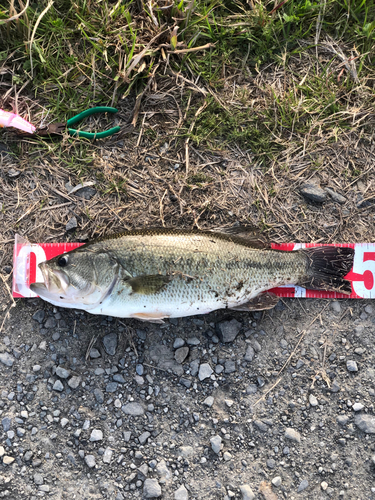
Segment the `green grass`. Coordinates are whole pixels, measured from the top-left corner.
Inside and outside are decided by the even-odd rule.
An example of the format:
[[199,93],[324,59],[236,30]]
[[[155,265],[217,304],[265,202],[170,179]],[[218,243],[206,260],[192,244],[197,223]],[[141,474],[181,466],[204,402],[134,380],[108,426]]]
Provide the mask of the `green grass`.
[[[266,71],[268,65],[277,63],[285,71],[287,87],[284,94],[279,94],[262,82],[263,105],[250,106],[251,96],[241,89],[236,93],[232,103],[224,108],[209,96],[205,110],[196,119],[194,114],[202,103],[198,102],[190,108],[185,126],[179,135],[187,135],[190,125],[196,120],[190,136],[195,143],[219,149],[232,142],[253,153],[265,162],[277,155],[287,138],[312,133],[318,128],[323,132],[334,125],[339,133],[351,126],[344,112],[355,97],[356,84],[346,70],[340,77],[331,67],[313,59],[316,30],[320,26],[320,42],[328,36],[349,54],[356,48],[358,56],[356,65],[359,78],[367,83],[366,106],[374,106],[375,26],[375,2],[362,0],[327,0],[324,9],[322,1],[290,0],[276,10],[274,1],[254,1],[252,10],[246,2],[232,0],[194,1],[175,1],[172,9],[160,9],[154,1],[152,13],[146,2],[101,2],[57,0],[41,19],[36,31],[32,48],[28,42],[36,22],[47,2],[31,2],[26,14],[16,21],[1,24],[11,14],[8,2],[0,3],[0,60],[11,70],[2,77],[3,81],[24,89],[51,114],[54,120],[64,120],[90,106],[116,104],[122,97],[132,93],[136,95],[143,91],[153,71],[162,76],[165,66],[165,57],[169,50],[169,63],[172,70],[185,72],[191,78],[201,76],[200,84],[211,87],[214,92],[225,93],[227,78],[240,73],[247,81]],[[66,167],[81,174],[87,160],[77,151],[77,160],[66,159]],[[308,75],[295,68],[295,61],[302,60],[308,50],[314,64],[305,68]],[[174,50],[196,48],[210,43],[212,48],[184,54],[173,54]],[[133,59],[145,49],[145,55],[137,65]]]

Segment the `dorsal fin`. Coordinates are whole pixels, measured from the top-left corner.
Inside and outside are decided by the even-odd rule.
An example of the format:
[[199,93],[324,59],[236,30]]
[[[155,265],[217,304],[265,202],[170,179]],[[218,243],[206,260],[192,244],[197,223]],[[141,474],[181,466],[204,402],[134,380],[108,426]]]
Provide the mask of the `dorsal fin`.
[[254,248],[264,249],[267,248],[271,248],[271,243],[266,236],[262,234],[260,230],[256,226],[248,225],[237,225],[227,228],[221,228],[213,230],[212,232],[221,233],[228,235],[232,235],[244,240]]

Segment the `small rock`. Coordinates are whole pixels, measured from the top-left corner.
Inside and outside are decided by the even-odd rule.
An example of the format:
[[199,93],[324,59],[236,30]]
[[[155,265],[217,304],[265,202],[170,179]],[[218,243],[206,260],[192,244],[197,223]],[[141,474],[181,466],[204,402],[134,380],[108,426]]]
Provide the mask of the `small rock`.
[[190,337],[192,338],[188,338],[186,341],[188,345],[195,346],[200,344],[200,340],[196,337]]
[[328,487],[328,483],[324,481],[321,482],[321,487],[323,491],[326,491]]
[[361,403],[357,402],[353,404],[352,409],[356,412],[361,411],[364,407],[365,406]]
[[84,198],[84,199],[89,200],[96,194],[96,190],[94,188],[90,187],[83,187],[74,193],[77,197]]
[[232,455],[227,451],[223,454],[224,461],[230,461],[232,459]]
[[79,386],[81,381],[81,377],[77,376],[73,376],[68,382],[69,387],[73,389],[75,389]]
[[112,461],[111,460],[113,454],[113,450],[107,447],[104,452],[103,457],[103,462],[108,464]]
[[101,430],[97,429],[93,429],[90,436],[90,441],[92,442],[101,441],[103,438],[103,433]]
[[32,319],[36,321],[41,324],[43,322],[45,315],[45,311],[43,310],[38,310],[37,313],[36,311],[32,317]]
[[300,443],[301,440],[300,433],[291,428],[286,428],[285,433],[285,438]]
[[344,426],[348,423],[349,419],[350,418],[346,415],[339,415],[336,419],[339,425]]
[[174,500],[188,500],[188,492],[184,485],[182,485],[175,491],[174,496]]
[[117,339],[117,334],[115,333],[111,333],[103,337],[102,341],[107,354],[112,356],[115,355],[117,347],[118,340]]
[[12,367],[15,360],[9,353],[5,352],[4,353],[0,353],[0,362],[9,367]]
[[42,475],[39,473],[35,473],[33,477],[34,482],[36,485],[40,485],[43,484],[44,480]]
[[356,362],[352,360],[348,360],[346,364],[347,370],[351,372],[356,372],[358,371],[358,367]]
[[176,338],[173,345],[173,348],[176,349],[183,347],[185,343],[184,339],[180,338]]
[[268,468],[273,469],[276,467],[276,461],[274,459],[270,458],[271,459],[267,459],[266,464]]
[[101,356],[99,351],[95,348],[91,348],[90,353],[90,358],[95,359],[100,357]]
[[249,345],[247,348],[246,353],[244,357],[244,360],[248,362],[254,361],[253,360],[255,353],[255,352],[252,346]]
[[136,417],[144,414],[144,410],[142,406],[138,403],[133,402],[129,403],[128,403],[122,407],[122,410],[125,414]]
[[16,458],[12,457],[5,455],[3,458],[3,464],[5,465],[9,465],[13,463],[15,459]]
[[327,196],[327,192],[315,184],[311,183],[305,183],[305,184],[301,186],[300,191],[301,194],[305,197],[310,200],[318,203],[322,203],[326,200]]
[[116,382],[109,382],[106,386],[106,392],[111,393],[116,392],[116,391],[118,387],[118,383]]
[[84,460],[85,460],[86,465],[90,468],[91,468],[95,467],[96,463],[95,461],[95,457],[92,455],[86,455]]
[[310,483],[306,480],[302,480],[297,489],[297,493],[299,493],[303,491],[308,488],[309,484]]
[[199,368],[199,372],[198,377],[201,382],[212,375],[213,371],[211,367],[208,363],[202,363]]
[[240,491],[242,495],[242,500],[253,500],[255,499],[255,495],[252,490],[248,484],[245,484],[240,486]]
[[136,367],[136,372],[138,376],[142,376],[144,373],[144,368],[142,364],[137,364]]
[[1,422],[2,422],[2,426],[4,431],[5,432],[9,431],[11,426],[11,419],[8,417],[4,417]]
[[168,468],[164,459],[162,459],[156,466],[156,471],[161,478],[165,481],[169,481],[172,477],[171,471]]
[[337,381],[335,379],[332,384],[331,391],[331,392],[336,393],[340,391],[340,387]]
[[203,405],[204,404],[209,407],[213,407],[212,406],[214,402],[214,397],[210,396],[209,396],[203,401]]
[[57,324],[56,319],[53,317],[48,317],[44,325],[44,328],[49,329],[55,328]]
[[225,368],[224,372],[227,374],[234,373],[236,370],[236,365],[234,360],[226,360],[225,363]]
[[145,480],[143,490],[143,494],[144,498],[148,499],[151,498],[158,498],[160,497],[162,493],[161,488],[157,480],[149,478]]
[[190,366],[190,372],[193,377],[194,377],[198,374],[199,364],[200,363],[199,359],[196,359],[192,361],[189,366]]
[[331,308],[334,312],[339,313],[341,313],[341,306],[339,302],[337,301],[333,301],[331,304]]
[[242,327],[241,323],[234,319],[230,321],[224,321],[218,324],[217,326],[218,332],[221,337],[222,341],[226,343],[234,341],[240,331]]
[[280,487],[282,483],[282,478],[279,476],[275,476],[277,477],[274,477],[271,481],[272,484],[276,487]]
[[78,224],[77,225],[77,220],[75,216],[73,216],[68,222],[66,225],[66,232],[77,228]]
[[263,422],[259,420],[255,420],[253,423],[259,430],[263,432],[267,432],[269,428],[268,425]]
[[257,390],[257,385],[255,384],[249,384],[246,388],[246,393],[249,394],[254,394],[256,393],[258,389]]
[[184,458],[186,458],[190,457],[194,455],[194,448],[191,446],[181,446],[178,451],[179,455]]
[[337,193],[331,189],[327,187],[325,190],[331,197],[333,200],[341,204],[345,204],[347,200],[345,197]]
[[215,437],[210,438],[211,447],[213,451],[215,454],[219,454],[222,448],[222,439],[219,435],[213,436]]
[[67,427],[66,426],[69,422],[70,421],[66,418],[62,418],[60,422],[61,427],[63,428]]
[[318,401],[316,397],[314,395],[310,394],[309,397],[309,402],[312,407],[316,407],[318,405]]
[[56,369],[56,375],[61,378],[64,379],[68,378],[70,376],[70,372],[64,368],[63,368],[60,366],[59,365]]
[[177,363],[178,363],[182,364],[184,360],[185,360],[189,353],[189,347],[185,346],[185,347],[178,348],[175,352],[174,357]]
[[104,395],[102,391],[100,389],[96,388],[94,390],[94,395],[97,402],[101,404],[104,402]]
[[60,380],[56,380],[53,386],[53,390],[60,392],[62,392],[64,389],[64,387],[61,381]]
[[355,424],[359,429],[366,433],[371,434],[375,434],[375,416],[371,415],[361,414],[356,414],[354,418]]
[[143,433],[138,437],[138,439],[141,445],[144,445],[147,441],[151,434],[151,433],[147,431]]

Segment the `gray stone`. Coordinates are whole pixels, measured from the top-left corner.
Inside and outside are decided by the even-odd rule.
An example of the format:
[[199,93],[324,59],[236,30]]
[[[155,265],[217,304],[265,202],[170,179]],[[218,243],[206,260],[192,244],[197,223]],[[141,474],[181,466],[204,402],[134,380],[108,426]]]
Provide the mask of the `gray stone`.
[[191,380],[187,379],[183,377],[181,377],[179,381],[179,385],[180,384],[189,389],[190,388],[192,384]]
[[116,382],[109,382],[106,386],[106,392],[111,393],[116,392],[116,391],[118,387],[118,383]]
[[371,415],[361,414],[357,414],[354,418],[355,425],[362,431],[368,434],[375,434],[375,416]]
[[253,360],[255,353],[255,352],[252,346],[249,345],[247,348],[244,358],[245,361],[249,362],[253,361]]
[[148,439],[151,435],[151,433],[147,431],[143,432],[138,438],[139,441],[141,445],[144,445],[147,441]]
[[90,187],[83,187],[75,192],[74,194],[78,197],[88,200],[89,200],[96,194],[96,190],[94,188]]
[[275,476],[277,477],[274,477],[271,481],[272,484],[276,487],[280,487],[282,483],[282,478],[279,476]]
[[2,420],[2,425],[4,432],[6,432],[10,430],[11,424],[11,419],[8,417],[4,417]]
[[95,348],[91,348],[90,353],[90,358],[95,359],[100,357],[101,356],[99,351]]
[[224,461],[230,461],[232,459],[232,455],[227,451],[225,451],[223,455]]
[[160,477],[166,481],[168,481],[172,478],[172,474],[170,470],[168,468],[164,459],[162,459],[156,466],[156,471]]
[[186,340],[187,344],[191,346],[195,346],[200,344],[200,340],[196,337],[191,337]]
[[174,356],[177,363],[178,363],[182,364],[184,360],[185,360],[189,353],[189,347],[185,346],[185,347],[178,348],[175,352]]
[[340,302],[336,301],[332,301],[331,305],[331,309],[335,312],[337,313],[341,313],[341,307]]
[[53,386],[53,390],[60,392],[62,392],[64,389],[64,387],[61,381],[60,380],[56,380]]
[[327,196],[327,192],[315,184],[311,183],[306,183],[302,185],[300,189],[300,193],[306,198],[310,200],[318,203],[322,203],[326,200]]
[[230,342],[234,341],[240,331],[242,327],[241,323],[234,319],[230,321],[224,321],[218,324],[217,327],[219,334],[220,335],[223,342]]
[[116,352],[118,340],[117,339],[117,334],[115,333],[111,333],[103,337],[102,341],[106,352],[108,353],[106,354],[113,356]]
[[211,367],[208,363],[202,363],[199,368],[199,372],[198,377],[201,382],[212,375],[213,371]]
[[298,443],[300,443],[301,439],[300,433],[291,428],[286,428],[285,433],[285,438],[288,439],[289,439]]
[[143,495],[145,499],[154,498],[158,498],[160,497],[162,493],[161,488],[157,480],[153,479],[147,478],[144,483],[143,491]]
[[302,480],[297,489],[297,493],[299,493],[303,491],[308,488],[309,484],[310,483],[306,480]]
[[112,461],[111,460],[113,454],[113,450],[107,447],[104,452],[103,457],[103,462],[108,464]]
[[352,409],[356,412],[361,411],[364,407],[365,406],[361,403],[357,402],[353,404]]
[[346,198],[338,193],[327,187],[325,190],[331,197],[332,199],[340,204],[345,204],[347,200]]
[[206,406],[211,407],[213,405],[214,401],[214,397],[210,396],[208,396],[203,402]]
[[175,491],[174,496],[174,500],[188,500],[188,492],[184,485],[182,485]]
[[9,367],[12,367],[15,360],[9,353],[5,352],[1,353],[0,354],[0,362]]
[[312,407],[316,407],[318,405],[318,401],[316,397],[312,394],[310,394],[309,397],[309,402]]
[[263,432],[267,432],[269,428],[265,423],[259,420],[255,420],[254,423],[254,424],[259,430]]
[[36,485],[40,485],[43,484],[44,480],[42,475],[39,473],[35,473],[33,477],[34,482]]
[[63,428],[67,427],[66,426],[69,422],[70,421],[66,418],[62,418],[60,422],[61,427]]
[[358,371],[358,367],[356,362],[353,360],[348,360],[346,364],[347,370],[351,372],[356,372]]
[[332,384],[331,391],[331,392],[336,393],[340,391],[340,387],[337,381],[335,379]]
[[173,344],[173,348],[176,349],[177,349],[184,346],[185,342],[184,339],[180,338],[176,338]]
[[48,493],[50,492],[50,488],[49,485],[40,485],[38,489],[38,490],[43,492]]
[[103,438],[103,432],[99,429],[93,429],[90,436],[90,441],[92,442],[101,441]]
[[36,311],[32,317],[32,319],[36,320],[37,322],[41,324],[43,322],[45,315],[45,311],[43,310],[38,310],[37,313]]
[[194,448],[191,446],[181,446],[178,451],[179,455],[184,458],[186,458],[190,457],[194,455]]
[[116,374],[112,376],[114,381],[122,384],[126,383],[126,381],[122,374]]
[[144,368],[142,364],[137,364],[136,367],[136,371],[137,375],[142,376],[144,373]]
[[53,317],[48,317],[44,325],[44,328],[49,329],[55,328],[57,324],[56,319]]
[[266,464],[268,468],[273,469],[276,467],[276,461],[273,459],[271,458],[266,460]]
[[77,222],[77,220],[75,216],[73,216],[68,222],[66,225],[66,230],[67,232],[71,230],[76,229],[78,225]]
[[140,416],[144,414],[144,409],[141,405],[141,404],[135,402],[131,402],[122,406],[122,410],[125,414],[136,417]]
[[102,391],[98,388],[95,388],[94,391],[94,395],[97,402],[101,404],[104,402],[104,395]]
[[224,370],[226,374],[234,373],[236,370],[236,365],[234,360],[226,360],[225,363],[225,370]]
[[196,359],[192,361],[189,366],[190,366],[190,372],[192,376],[196,376],[198,373],[199,366],[200,362],[199,359]]
[[68,378],[70,375],[70,371],[60,366],[59,365],[56,369],[56,375],[61,378],[64,379]]
[[348,423],[349,419],[350,418],[346,415],[339,415],[336,419],[339,425],[344,426]]
[[252,490],[250,486],[247,484],[245,484],[240,486],[240,491],[242,495],[242,500],[253,500],[255,499],[255,495]]
[[68,382],[69,387],[73,389],[75,389],[79,386],[81,381],[81,377],[77,376],[73,376]]
[[90,468],[96,467],[95,466],[96,464],[94,455],[86,455],[84,460],[85,460],[86,465]]
[[246,388],[246,393],[249,394],[255,394],[257,391],[257,385],[255,384],[249,384]]
[[222,438],[218,435],[217,435],[210,438],[211,447],[215,454],[219,454],[222,448]]

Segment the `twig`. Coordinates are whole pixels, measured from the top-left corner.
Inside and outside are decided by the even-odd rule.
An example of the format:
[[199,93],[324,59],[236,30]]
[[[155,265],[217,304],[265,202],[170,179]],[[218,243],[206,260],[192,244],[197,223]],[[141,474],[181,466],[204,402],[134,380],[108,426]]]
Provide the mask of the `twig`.
[[184,54],[194,52],[201,50],[203,50],[214,47],[215,45],[216,44],[209,43],[203,46],[186,49],[174,50],[168,50],[167,52],[171,54]]
[[29,44],[30,44],[30,49],[29,47],[30,53],[31,74],[32,79],[33,77],[33,68],[32,51],[32,47],[36,31],[40,22],[44,16],[52,6],[54,4],[54,0],[50,0],[46,8],[42,11],[37,20],[32,33]]
[[19,13],[9,18],[4,20],[0,20],[0,25],[10,22],[17,19],[26,11],[29,6],[29,0],[27,0],[24,9]]

